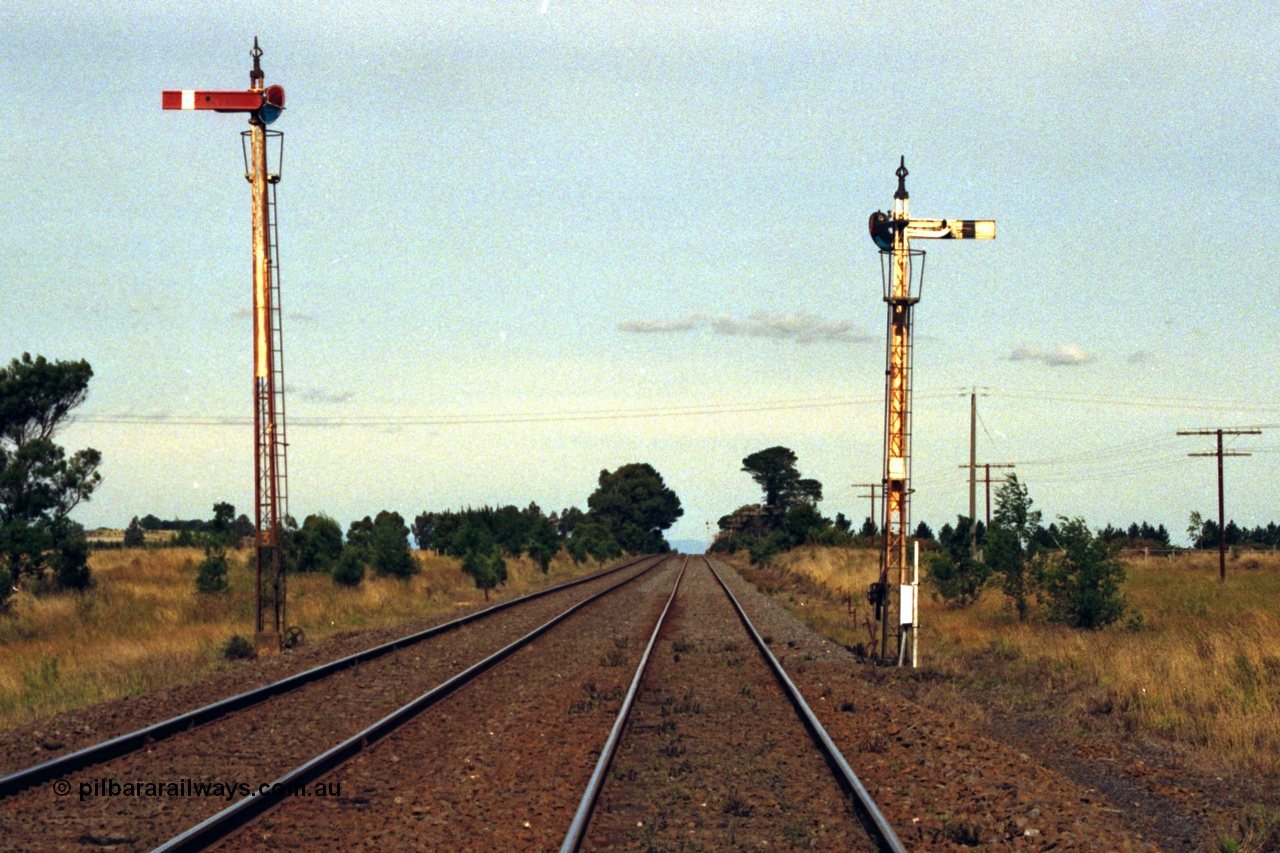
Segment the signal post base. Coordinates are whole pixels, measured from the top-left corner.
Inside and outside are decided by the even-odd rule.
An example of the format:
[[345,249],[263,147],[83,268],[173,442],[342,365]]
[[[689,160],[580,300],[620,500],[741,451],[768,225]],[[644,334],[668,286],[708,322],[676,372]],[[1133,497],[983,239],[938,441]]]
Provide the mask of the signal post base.
[[280,654],[280,637],[278,632],[274,631],[261,631],[254,634],[254,646],[256,654],[260,657],[273,656]]

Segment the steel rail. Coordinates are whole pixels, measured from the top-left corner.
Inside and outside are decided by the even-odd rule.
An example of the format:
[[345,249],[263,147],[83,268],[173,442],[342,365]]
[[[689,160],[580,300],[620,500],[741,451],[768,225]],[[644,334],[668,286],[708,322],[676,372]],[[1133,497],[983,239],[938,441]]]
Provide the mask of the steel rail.
[[567,833],[560,849],[561,853],[576,853],[602,787],[633,705],[663,624],[675,598],[690,558],[686,556],[669,598],[656,623],[611,731]]
[[327,677],[339,671],[383,656],[532,600],[613,574],[635,566],[650,556],[631,559],[613,568],[503,602],[419,632],[358,652],[271,683],[212,703],[168,719],[15,772],[0,778],[0,799],[55,778],[138,751],[157,741],[192,729]]
[[735,597],[708,559],[704,556],[704,562],[728,597],[756,646],[766,659],[776,678],[799,715],[806,728],[819,747],[842,788],[853,797],[869,831],[882,850],[905,853],[904,847],[868,792],[832,740],[795,685],[756,629]]
[[[339,766],[411,720],[420,713],[538,638],[588,605],[644,575],[667,560],[662,557],[645,569],[579,602],[512,643],[445,681],[356,734],[280,777],[260,790],[296,790]],[[204,850],[273,807],[282,798],[264,793],[242,799],[155,848],[151,853],[172,853]]]

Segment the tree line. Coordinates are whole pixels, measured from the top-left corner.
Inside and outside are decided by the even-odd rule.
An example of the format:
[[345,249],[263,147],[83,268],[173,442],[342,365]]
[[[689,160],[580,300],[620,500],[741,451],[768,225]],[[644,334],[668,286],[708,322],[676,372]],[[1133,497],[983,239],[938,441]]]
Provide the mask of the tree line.
[[[397,512],[386,510],[350,523],[345,532],[336,520],[322,512],[306,516],[301,524],[287,517],[281,539],[287,571],[330,573],[337,584],[357,585],[368,573],[405,578],[419,572],[408,539],[411,532],[421,546],[460,558],[463,568],[485,592],[506,580],[506,559],[528,553],[546,572],[554,556],[564,549],[577,561],[670,550],[663,534],[683,513],[679,499],[650,464],[632,463],[601,472],[585,511],[572,507],[546,517],[534,503],[522,510],[512,506],[421,513],[410,527]],[[87,361],[52,361],[25,353],[0,370],[0,611],[20,585],[37,592],[87,588],[92,582],[88,566],[89,545],[83,527],[69,518],[70,511],[89,499],[101,481],[99,451],[89,447],[70,454],[53,440],[74,409],[86,399],[93,372]],[[206,556],[197,573],[197,588],[210,594],[227,589],[227,551],[254,537],[254,524],[227,502],[214,503],[212,518],[166,521],[150,514],[133,518],[125,530],[125,546],[144,547],[149,531],[176,531],[164,545],[204,547]]]
[[[1024,620],[1035,607],[1043,606],[1049,619],[1089,629],[1109,624],[1124,616],[1127,607],[1120,589],[1126,573],[1116,556],[1123,541],[1168,541],[1167,531],[1143,522],[1118,533],[1108,528],[1095,535],[1082,518],[1061,518],[1045,527],[1025,485],[1010,473],[996,494],[996,508],[990,528],[965,516],[942,526],[934,546],[932,530],[922,521],[916,528],[916,539],[931,544],[926,554],[926,580],[938,597],[959,608],[974,602],[988,587],[998,587]],[[762,490],[762,502],[741,506],[719,520],[720,533],[712,546],[713,551],[747,550],[752,562],[760,562],[801,544],[878,546],[876,524],[868,517],[857,535],[841,513],[832,521],[816,509],[823,496],[821,482],[800,476],[797,455],[787,447],[775,446],[751,454],[742,459],[742,468]]]
[[[163,520],[150,513],[143,517],[134,516],[124,530],[123,547],[199,547],[210,543],[228,545],[234,544],[254,535],[254,523],[244,514],[236,515],[234,505],[224,502],[213,504],[213,515],[211,519]],[[146,532],[176,532],[176,535],[147,543]]]
[[[1233,520],[1228,520],[1224,533],[1225,544],[1232,548],[1273,549],[1280,547],[1280,526],[1274,522],[1249,528],[1241,527]],[[1190,513],[1187,534],[1193,549],[1217,549],[1220,543],[1219,526],[1217,520],[1202,517],[1199,511]]]
[[857,538],[851,531],[851,523],[841,513],[834,519],[825,518],[816,505],[823,500],[823,488],[820,480],[803,477],[797,465],[798,455],[785,446],[774,446],[750,454],[742,460],[742,472],[747,473],[762,491],[762,502],[740,506],[718,520],[719,533],[711,546],[711,551],[732,553],[745,549],[753,562],[761,562],[801,544],[842,545],[855,544]]
[[630,553],[666,553],[671,549],[663,534],[683,513],[678,496],[650,464],[633,463],[599,473],[597,487],[587,499],[587,511],[572,506],[546,516],[535,502],[522,510],[513,505],[425,512],[415,518],[412,530],[420,548],[429,548],[461,559],[463,570],[474,578],[477,586],[486,592],[506,578],[505,558],[528,554],[545,573],[555,555],[564,549],[576,563],[591,558],[602,561]]
[[69,518],[70,511],[89,499],[101,481],[99,451],[88,447],[70,454],[53,440],[73,409],[86,399],[93,371],[87,361],[52,361],[25,353],[0,370],[0,607],[4,606],[16,586],[26,583],[38,591],[56,589],[83,589],[89,586],[88,546],[83,527]]
[[[1060,517],[1048,526],[1042,525],[1042,513],[1034,508],[1027,487],[1011,472],[996,493],[991,527],[978,539],[976,526],[966,516],[958,516],[956,526],[944,525],[938,536],[938,548],[927,557],[926,581],[939,598],[958,608],[972,604],[989,587],[997,587],[1016,610],[1020,620],[1026,620],[1034,608],[1042,608],[1047,619],[1081,628],[1098,628],[1118,621],[1129,609],[1122,592],[1126,571],[1117,556],[1123,541],[1094,534],[1083,518]],[[1130,613],[1130,621],[1136,625],[1140,620],[1140,614]],[[1135,525],[1136,532],[1142,534],[1142,525]]]
[[[661,534],[683,513],[678,497],[663,481],[661,475],[647,463],[636,463],[600,473],[597,489],[589,496],[587,512],[572,506],[546,516],[535,502],[522,509],[512,505],[422,512],[409,525],[398,512],[388,510],[350,522],[345,532],[337,520],[323,513],[307,515],[301,525],[288,516],[280,540],[287,572],[326,572],[340,585],[357,586],[371,571],[375,576],[408,579],[421,569],[410,550],[410,534],[420,548],[456,558],[488,600],[489,591],[507,581],[507,561],[527,554],[546,574],[555,555],[565,550],[576,562],[611,559],[627,553],[665,553],[671,549]],[[200,592],[215,593],[227,590],[227,549],[244,543],[246,534],[231,504],[222,502],[213,505],[213,519],[171,522],[190,545],[204,546],[206,558],[198,565],[196,583]],[[143,521],[135,517],[126,533],[126,543],[142,544]],[[254,534],[250,523],[246,536]]]
[[[636,463],[600,473],[597,489],[588,497],[586,512],[572,506],[546,516],[535,502],[522,509],[512,505],[422,512],[409,525],[398,512],[388,510],[350,522],[345,532],[337,520],[323,513],[308,515],[300,525],[288,516],[280,538],[287,572],[328,572],[339,585],[357,586],[369,572],[381,577],[410,578],[421,568],[410,552],[410,534],[420,548],[460,559],[461,567],[485,593],[507,581],[507,561],[528,554],[545,574],[555,556],[563,550],[578,563],[590,558],[602,561],[630,553],[663,553],[671,549],[662,534],[682,512],[677,494],[665,485],[660,474],[648,464]],[[204,546],[205,558],[198,566],[196,585],[201,592],[226,591],[227,551],[253,535],[252,523],[246,531],[232,504],[221,502],[213,505],[213,519],[170,522],[170,528],[180,531],[171,543]],[[135,517],[126,533],[127,544],[142,544],[143,521]]]

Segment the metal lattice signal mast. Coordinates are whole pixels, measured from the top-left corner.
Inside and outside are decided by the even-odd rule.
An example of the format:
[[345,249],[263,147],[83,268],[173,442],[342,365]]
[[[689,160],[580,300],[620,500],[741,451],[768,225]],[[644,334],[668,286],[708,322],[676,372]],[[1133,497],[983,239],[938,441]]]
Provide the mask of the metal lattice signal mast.
[[[248,91],[163,91],[162,109],[248,113],[250,128],[246,133],[246,177],[251,185],[253,281],[254,371],[254,437],[257,596],[255,645],[264,651],[279,649],[286,620],[285,570],[282,547],[282,529],[287,510],[287,480],[283,374],[280,329],[279,287],[275,257],[274,188],[281,176],[268,170],[268,136],[282,144],[282,134],[265,129],[284,111],[284,89],[276,84],[266,88],[260,62],[262,53],[256,38],[250,55],[254,62]],[[264,575],[270,578],[270,595],[264,588]]]
[[[995,239],[995,222],[991,220],[912,219],[909,214],[909,195],[904,184],[907,173],[904,156],[896,173],[898,180],[892,215],[877,211],[870,216],[869,226],[872,238],[881,251],[883,297],[888,306],[886,369],[886,409],[884,427],[883,533],[884,541],[880,580],[870,593],[882,622],[881,658],[888,657],[888,629],[891,612],[899,612],[898,659],[902,660],[903,643],[909,635],[914,643],[912,608],[898,607],[904,593],[908,596],[907,547],[910,533],[911,401],[912,339],[912,309],[921,297],[925,251],[910,249],[911,239]],[[890,577],[898,590],[890,586]]]
[[1260,435],[1262,430],[1255,428],[1233,429],[1216,428],[1218,429],[1186,430],[1177,430],[1177,436],[1194,435],[1216,435],[1216,451],[1189,453],[1188,456],[1195,457],[1217,456],[1218,501],[1220,582],[1225,582],[1225,551],[1226,553],[1223,471],[1223,458],[1227,456],[1251,456],[1248,452],[1224,450],[1223,435]]

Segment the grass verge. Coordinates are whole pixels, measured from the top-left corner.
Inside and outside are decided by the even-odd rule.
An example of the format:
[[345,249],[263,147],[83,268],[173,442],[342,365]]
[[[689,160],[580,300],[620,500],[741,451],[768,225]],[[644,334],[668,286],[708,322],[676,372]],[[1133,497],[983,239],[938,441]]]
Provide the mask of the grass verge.
[[[1280,779],[1280,612],[1280,557],[1271,554],[1246,556],[1229,563],[1226,583],[1217,582],[1216,554],[1192,554],[1174,558],[1125,558],[1127,615],[1119,624],[1097,631],[1083,631],[1049,623],[1035,613],[1023,623],[998,590],[989,589],[969,608],[954,609],[924,595],[920,606],[922,666],[961,683],[1000,683],[1034,703],[1050,700],[1079,720],[1082,726],[1151,736],[1212,762]],[[852,649],[875,648],[865,590],[878,571],[876,551],[806,547],[778,556],[769,567],[752,567],[737,559],[734,563],[757,587],[778,597],[795,615],[822,634]]]
[[[197,548],[104,550],[93,552],[89,560],[95,583],[90,591],[41,597],[16,592],[0,620],[0,728],[10,728],[60,712],[180,683],[229,666],[221,650],[233,634],[252,637],[255,605],[252,552],[229,552],[228,593],[200,594],[195,587],[196,567],[204,555]],[[288,579],[288,623],[302,627],[310,642],[343,631],[390,626],[483,601],[483,594],[460,570],[458,560],[417,552],[421,573],[406,581],[371,576],[355,588],[340,587],[326,574],[293,574]],[[562,553],[545,576],[530,559],[508,560],[509,581],[498,591],[505,599],[595,570],[595,565],[576,566]]]

